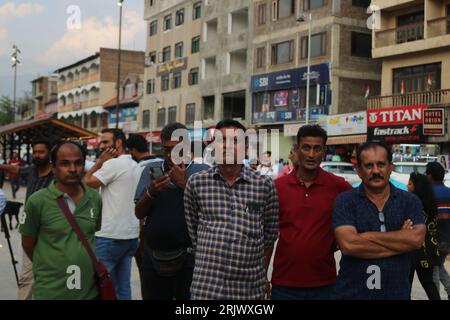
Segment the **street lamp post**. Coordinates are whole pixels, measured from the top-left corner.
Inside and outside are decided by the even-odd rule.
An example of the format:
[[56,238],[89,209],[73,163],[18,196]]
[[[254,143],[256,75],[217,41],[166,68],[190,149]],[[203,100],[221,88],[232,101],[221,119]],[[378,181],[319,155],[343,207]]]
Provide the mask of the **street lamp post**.
[[307,64],[307,74],[306,95],[306,115],[305,124],[307,125],[309,122],[309,115],[310,93],[310,79],[311,73],[310,75],[311,59],[311,41],[312,19],[312,13],[309,13],[307,17],[305,14],[304,14],[298,17],[296,21],[303,22],[308,19],[308,43]]
[[122,11],[123,1],[125,0],[118,0],[117,5],[118,5],[120,9],[119,18],[119,34],[118,55],[118,67],[117,86],[116,107],[116,128],[120,127],[119,126],[119,115],[120,95],[120,87],[121,67],[121,42],[122,22]]
[[21,53],[21,52],[17,46],[18,45],[13,45],[13,52],[11,56],[11,59],[13,63],[12,66],[14,69],[14,74],[13,93],[13,107],[14,115],[16,115],[16,90],[17,70],[17,65],[21,63],[20,62],[18,59],[18,54]]

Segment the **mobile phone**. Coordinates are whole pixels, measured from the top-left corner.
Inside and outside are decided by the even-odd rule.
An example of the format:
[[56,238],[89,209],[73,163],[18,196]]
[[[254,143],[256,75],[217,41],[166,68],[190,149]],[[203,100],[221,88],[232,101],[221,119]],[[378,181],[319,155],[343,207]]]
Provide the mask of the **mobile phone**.
[[153,180],[161,178],[163,175],[164,177],[164,173],[162,169],[163,168],[157,167],[153,167],[155,168],[150,168],[150,174]]

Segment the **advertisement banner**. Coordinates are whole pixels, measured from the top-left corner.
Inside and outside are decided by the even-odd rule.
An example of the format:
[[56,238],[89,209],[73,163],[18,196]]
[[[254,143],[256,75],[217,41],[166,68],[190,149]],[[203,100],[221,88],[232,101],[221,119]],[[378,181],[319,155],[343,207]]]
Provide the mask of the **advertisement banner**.
[[367,127],[368,141],[373,140],[384,141],[390,143],[420,143],[424,142],[423,129],[423,112],[427,105],[413,105],[410,106],[372,110],[367,110]]
[[367,111],[362,112],[345,114],[328,116],[327,123],[328,136],[341,136],[345,135],[366,134],[367,132]]

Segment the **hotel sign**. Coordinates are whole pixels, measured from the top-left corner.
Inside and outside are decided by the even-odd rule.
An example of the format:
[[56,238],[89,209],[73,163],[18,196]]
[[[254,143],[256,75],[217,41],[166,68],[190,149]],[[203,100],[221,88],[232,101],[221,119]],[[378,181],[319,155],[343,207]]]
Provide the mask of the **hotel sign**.
[[158,76],[164,75],[176,71],[185,70],[187,67],[187,57],[175,60],[174,60],[164,64],[158,66],[157,73]]
[[428,109],[424,110],[423,129],[423,135],[439,135],[441,136],[445,134],[445,127],[444,123],[445,117],[444,108],[437,109]]

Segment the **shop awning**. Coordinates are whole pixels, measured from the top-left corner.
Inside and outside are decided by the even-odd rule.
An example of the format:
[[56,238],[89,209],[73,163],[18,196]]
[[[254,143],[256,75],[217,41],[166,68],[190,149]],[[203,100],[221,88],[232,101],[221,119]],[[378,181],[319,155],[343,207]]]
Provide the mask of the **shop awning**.
[[[15,144],[28,144],[34,139],[44,139],[54,141],[65,139],[78,139],[82,140],[96,138],[97,134],[66,122],[50,117],[49,118],[28,120],[10,124],[0,127],[0,136],[3,142],[9,143],[11,141]],[[15,137],[8,137],[8,135],[15,135]]]
[[367,141],[367,135],[365,134],[363,135],[354,135],[344,136],[328,137],[327,144],[328,145],[332,145],[351,144],[358,144],[363,143]]

